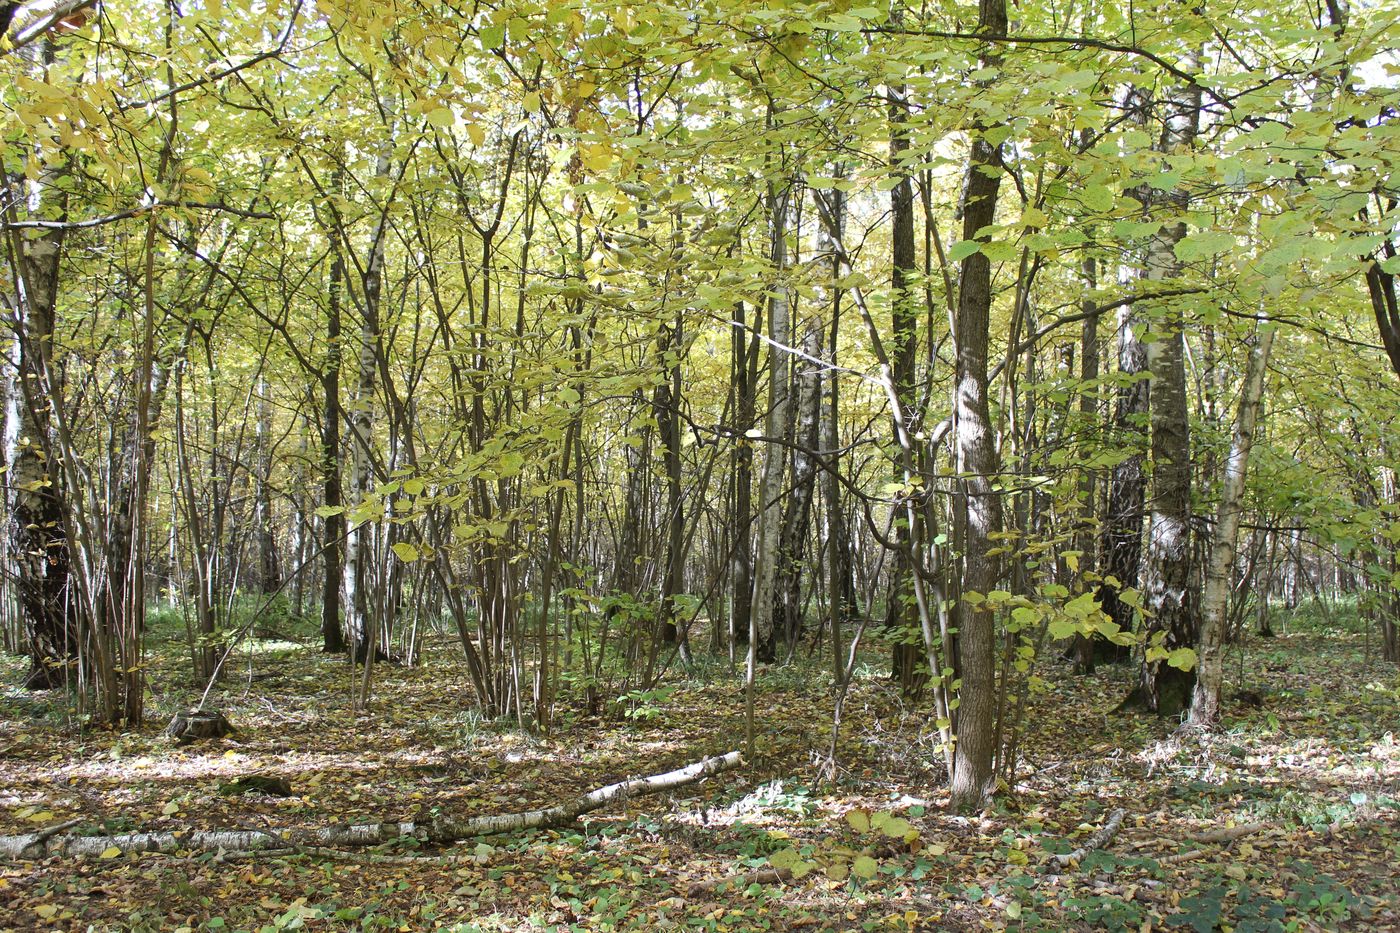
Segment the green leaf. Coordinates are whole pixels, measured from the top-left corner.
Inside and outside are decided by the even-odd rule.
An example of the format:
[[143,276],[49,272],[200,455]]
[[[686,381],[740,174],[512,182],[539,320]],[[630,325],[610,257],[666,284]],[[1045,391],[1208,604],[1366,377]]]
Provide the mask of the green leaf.
[[1114,192],[1105,185],[1089,185],[1080,192],[1080,199],[1084,206],[1094,211],[1103,212],[1111,210],[1115,202]]
[[405,542],[396,542],[392,547],[394,554],[401,560],[408,563],[412,563],[418,559],[420,555],[418,549],[412,544]]
[[1184,671],[1188,671],[1195,667],[1198,659],[1195,650],[1189,647],[1182,647],[1170,651],[1166,658],[1166,663],[1170,666]]
[[777,851],[768,856],[768,862],[774,868],[780,870],[790,870],[803,860],[794,848],[785,848]]
[[860,855],[851,863],[851,872],[856,876],[865,880],[873,878],[878,873],[878,864],[875,859],[867,855]]
[[498,49],[503,45],[505,37],[505,27],[500,25],[484,27],[480,29],[479,34],[482,49],[489,50]]
[[953,245],[948,252],[948,260],[955,262],[960,261],[976,253],[981,249],[982,245],[979,241],[971,240],[963,240]]

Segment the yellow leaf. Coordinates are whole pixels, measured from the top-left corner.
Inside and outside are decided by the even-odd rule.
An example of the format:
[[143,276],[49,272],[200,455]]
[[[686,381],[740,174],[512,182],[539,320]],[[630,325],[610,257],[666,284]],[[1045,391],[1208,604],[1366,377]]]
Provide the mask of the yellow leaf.
[[35,912],[43,919],[50,919],[56,915],[58,909],[55,905],[45,904],[35,908]]
[[586,143],[578,147],[581,160],[587,169],[594,172],[600,172],[606,170],[611,164],[613,160],[612,152],[605,143],[592,144]]
[[476,123],[470,123],[466,125],[467,133],[473,144],[479,146],[484,143],[486,135],[484,128]]
[[539,92],[531,91],[524,94],[523,107],[526,113],[537,113],[541,108],[541,101]]
[[121,849],[115,846],[110,846],[101,853],[99,857],[105,859],[110,859],[118,857],[121,855]]
[[168,816],[178,813],[180,808],[178,804],[172,801],[164,806],[162,809],[162,814]]

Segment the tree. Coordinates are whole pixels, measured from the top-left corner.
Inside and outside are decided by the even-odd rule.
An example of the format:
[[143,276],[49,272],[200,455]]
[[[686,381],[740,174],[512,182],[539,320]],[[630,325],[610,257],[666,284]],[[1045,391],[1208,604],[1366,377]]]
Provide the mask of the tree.
[[[954,426],[959,487],[956,503],[958,523],[962,531],[964,597],[958,612],[958,657],[961,680],[957,722],[957,750],[951,782],[951,807],[960,813],[980,809],[993,791],[996,693],[995,657],[996,639],[994,614],[988,605],[976,602],[994,590],[1000,576],[1000,563],[993,553],[1002,524],[1001,506],[995,478],[998,472],[997,453],[988,404],[988,343],[993,296],[990,261],[979,248],[961,259],[957,297]],[[974,246],[986,241],[985,230],[995,219],[1000,179],[1001,148],[988,139],[989,125],[974,125],[960,202],[963,242]],[[980,0],[977,32],[993,40],[1007,35],[1007,13],[1004,0]],[[982,52],[983,68],[995,68],[1000,59],[994,51]]]

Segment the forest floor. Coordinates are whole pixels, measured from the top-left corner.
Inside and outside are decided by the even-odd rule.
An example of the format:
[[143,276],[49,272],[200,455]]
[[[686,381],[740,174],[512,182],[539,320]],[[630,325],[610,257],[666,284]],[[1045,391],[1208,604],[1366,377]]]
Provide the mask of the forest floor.
[[[0,862],[0,929],[243,930],[969,930],[973,929],[1400,930],[1400,679],[1394,665],[1364,664],[1361,636],[1314,629],[1250,643],[1238,668],[1264,705],[1229,709],[1216,737],[1173,739],[1169,722],[1113,712],[1131,675],[1113,666],[1085,679],[1048,660],[1038,672],[1045,683],[1031,695],[1015,785],[981,818],[949,816],[928,706],[903,702],[873,649],[848,698],[836,780],[822,781],[818,769],[830,743],[831,677],[816,661],[766,669],[759,680],[759,753],[741,770],[585,817],[576,827],[470,841],[442,853],[385,850],[225,858],[213,853]],[[0,659],[0,833],[22,833],[80,818],[84,831],[284,827],[514,811],[552,803],[626,776],[658,772],[742,746],[743,684],[726,662],[707,661],[641,702],[632,718],[596,718],[572,710],[549,737],[534,736],[472,716],[461,663],[447,640],[432,644],[422,667],[376,666],[373,711],[357,717],[350,712],[351,670],[344,661],[286,640],[253,642],[215,700],[241,731],[234,737],[177,748],[159,729],[194,694],[180,642],[153,640],[152,725],[137,734],[78,729],[66,694],[20,692],[21,658]],[[1058,872],[1045,871],[1051,855],[1082,845],[1118,806],[1128,814],[1111,845]],[[294,796],[222,795],[219,785],[250,772],[286,778]],[[799,880],[722,881],[774,865],[796,868]],[[1222,843],[1206,835],[1239,826],[1249,829]]]

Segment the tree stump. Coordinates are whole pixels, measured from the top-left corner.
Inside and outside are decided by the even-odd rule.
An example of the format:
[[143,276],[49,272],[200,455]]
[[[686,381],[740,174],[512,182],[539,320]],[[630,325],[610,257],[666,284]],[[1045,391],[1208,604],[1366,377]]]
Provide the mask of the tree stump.
[[200,710],[196,709],[177,713],[165,731],[178,745],[186,745],[201,739],[221,738],[237,732],[224,715],[216,710]]

